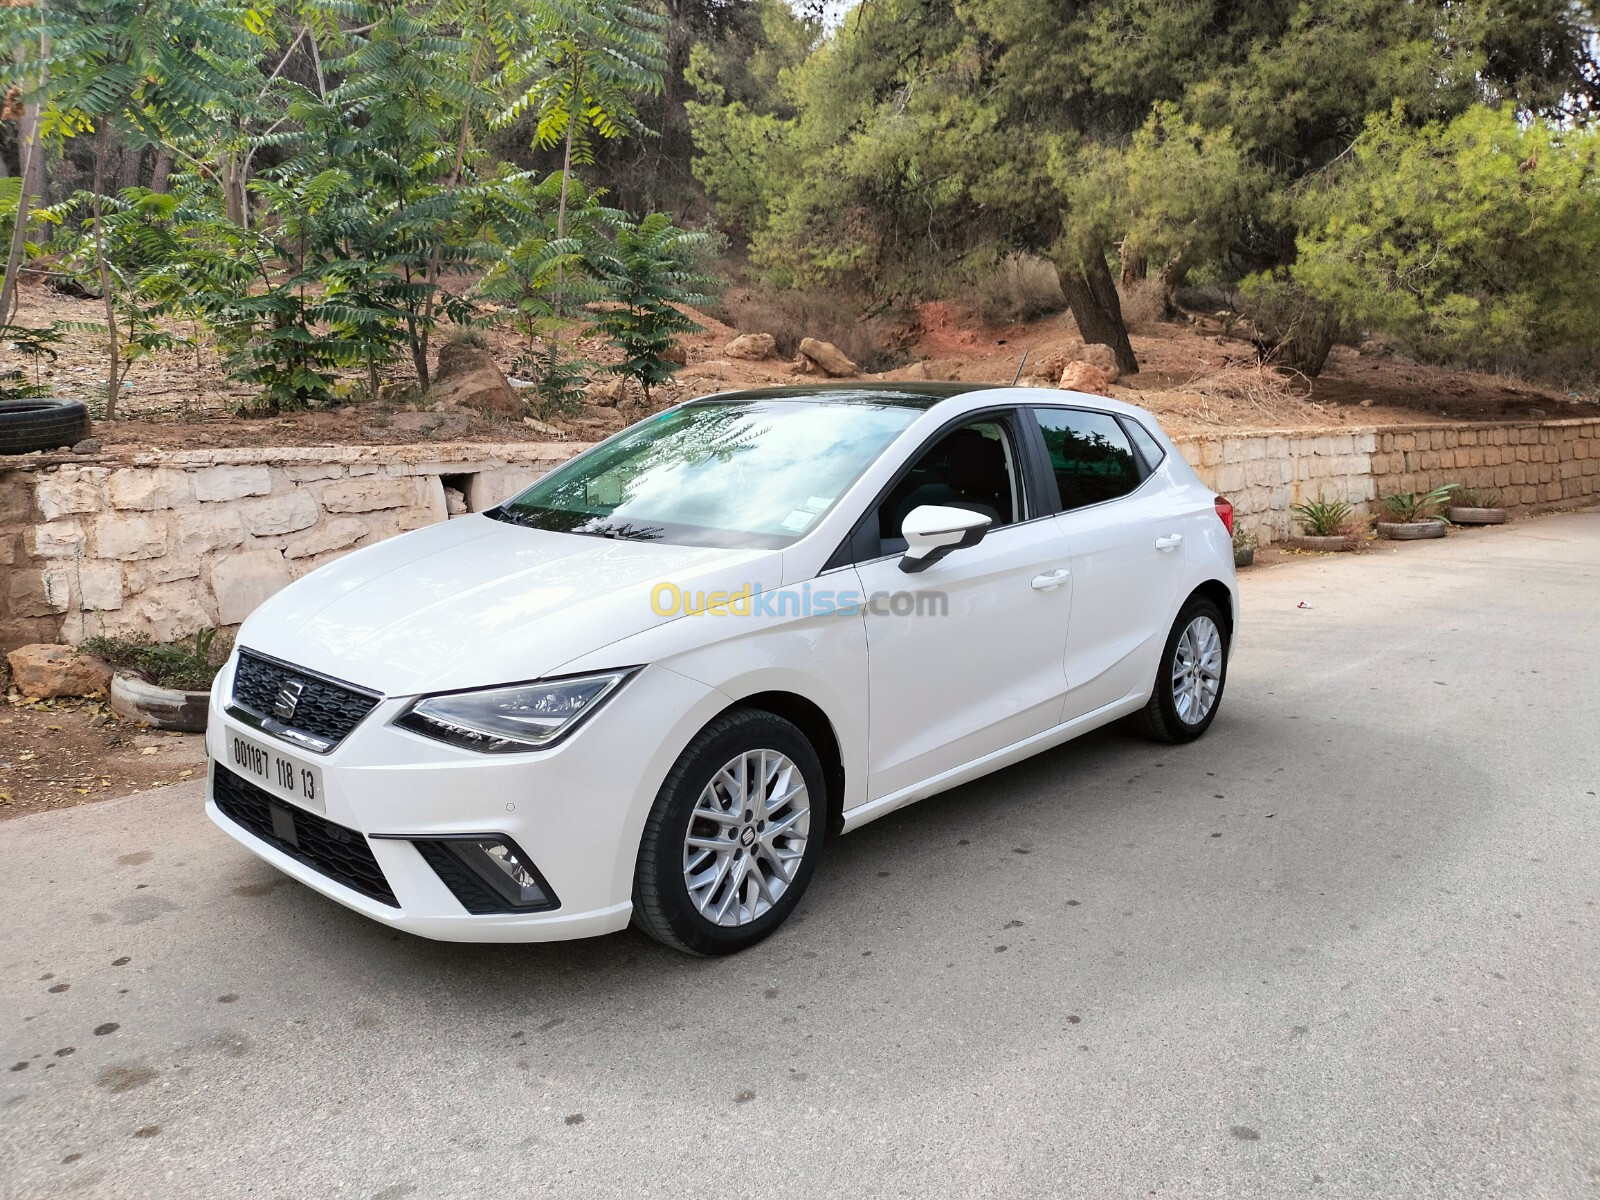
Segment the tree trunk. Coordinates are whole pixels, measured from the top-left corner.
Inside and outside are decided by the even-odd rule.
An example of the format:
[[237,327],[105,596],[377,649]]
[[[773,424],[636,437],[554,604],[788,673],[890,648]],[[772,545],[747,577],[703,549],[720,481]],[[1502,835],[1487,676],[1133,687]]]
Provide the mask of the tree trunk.
[[1163,316],[1168,319],[1174,318],[1179,312],[1175,297],[1176,291],[1186,283],[1190,265],[1184,255],[1177,255],[1162,267],[1159,273],[1163,306]]
[[[434,322],[437,295],[439,290],[440,256],[437,245],[430,255],[425,277],[429,289],[425,304],[421,332],[421,360],[425,370],[429,354],[429,345]],[[454,160],[447,184],[447,191],[453,196],[459,186],[463,173],[473,111],[469,102],[465,108],[459,128]],[[478,81],[482,41],[475,47],[469,75],[469,86],[475,88]],[[480,15],[480,26],[487,23]]]
[[109,117],[102,117],[95,138],[95,152],[92,201],[93,235],[105,310],[108,336],[108,387],[104,419],[115,419],[119,388],[120,347],[111,278],[104,247],[102,191],[104,183],[106,161],[109,152],[111,123]]
[[165,194],[168,190],[168,179],[174,162],[173,156],[164,149],[158,149],[155,156],[151,174],[150,190],[157,193]]
[[1114,282],[1104,257],[1094,252],[1083,266],[1075,268],[1057,267],[1060,285],[1084,342],[1108,344],[1113,350],[1119,370],[1126,375],[1136,374],[1140,368],[1132,349]]
[[[3,282],[0,286],[0,325],[12,323],[18,306],[18,292],[24,247],[28,238],[30,205],[34,197],[42,195],[44,179],[44,149],[38,137],[40,110],[38,102],[25,104],[18,141],[20,194]],[[41,34],[40,43],[41,62],[48,61],[51,50],[51,38]],[[48,81],[48,71],[41,66],[39,83],[41,90]]]
[[[558,205],[558,215],[556,236],[558,240],[564,237],[574,131],[573,119],[569,117],[566,134],[560,191]],[[564,280],[564,269],[558,267],[555,295],[552,297],[554,310],[557,316],[565,315]]]
[[20,191],[13,231],[3,282],[0,286],[0,325],[11,324],[18,306],[18,289],[24,249],[29,224],[30,206],[42,172],[43,148],[38,141],[39,106],[30,103],[26,107],[19,131]]
[[241,161],[236,153],[228,153],[221,162],[221,189],[223,194],[227,219],[239,228],[248,228],[248,214]]
[[1120,282],[1124,287],[1144,280],[1148,273],[1148,261],[1144,256],[1137,254],[1130,254],[1124,251],[1121,262],[1121,271]]

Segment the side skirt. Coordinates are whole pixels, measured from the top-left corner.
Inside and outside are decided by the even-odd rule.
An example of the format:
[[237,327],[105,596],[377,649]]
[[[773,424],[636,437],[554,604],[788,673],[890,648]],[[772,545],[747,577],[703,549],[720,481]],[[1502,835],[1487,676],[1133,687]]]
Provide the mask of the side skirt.
[[1009,766],[1139,710],[1148,700],[1149,692],[1134,692],[1117,701],[896,792],[858,806],[844,813],[842,832],[848,833],[878,818],[911,804]]

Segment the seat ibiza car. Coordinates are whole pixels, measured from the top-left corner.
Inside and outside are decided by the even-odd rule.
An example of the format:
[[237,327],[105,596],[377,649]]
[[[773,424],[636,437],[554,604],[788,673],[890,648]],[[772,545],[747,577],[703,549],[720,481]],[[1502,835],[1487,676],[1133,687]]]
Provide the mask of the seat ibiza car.
[[603,934],[634,924],[665,943],[700,955],[733,952],[770,934],[797,905],[831,837],[1124,716],[1167,742],[1198,738],[1216,717],[1238,620],[1229,503],[1204,486],[1147,412],[1107,399],[1051,390],[965,385],[896,385],[771,389],[709,396],[654,415],[580,455],[501,506],[381,542],[318,569],[271,598],[250,617],[213,689],[208,814],[253,853],[332,899],[399,930],[451,941],[535,941]]

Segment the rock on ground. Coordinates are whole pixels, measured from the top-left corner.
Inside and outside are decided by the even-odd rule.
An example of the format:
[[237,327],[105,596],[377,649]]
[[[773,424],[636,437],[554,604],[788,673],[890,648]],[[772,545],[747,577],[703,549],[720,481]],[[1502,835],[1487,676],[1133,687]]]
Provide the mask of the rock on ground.
[[489,353],[464,343],[447,342],[439,347],[436,372],[429,394],[431,401],[449,406],[459,406],[504,416],[520,416],[524,411],[524,406]]
[[626,376],[618,375],[609,380],[591,384],[587,393],[590,402],[599,406],[616,407],[621,405],[628,399]]
[[[1106,376],[1101,386],[1108,386],[1120,379],[1120,370],[1117,365],[1114,350],[1108,345],[1075,341],[1058,349],[1052,350],[1028,362],[1025,369],[1027,378],[1044,386],[1070,387],[1067,383],[1061,381],[1064,373],[1076,363],[1095,367]],[[1073,390],[1098,390],[1073,384]],[[1088,376],[1092,380],[1097,380],[1099,376]]]
[[1095,364],[1079,361],[1068,363],[1062,373],[1058,387],[1065,390],[1096,394],[1107,395],[1116,375]]
[[109,688],[112,671],[108,664],[97,658],[78,652],[73,646],[58,644],[33,644],[21,647],[6,655],[14,684],[24,696],[41,699],[84,696],[97,692],[104,692]]
[[723,352],[730,358],[752,361],[759,361],[776,356],[776,340],[772,335],[764,333],[751,333],[737,336],[726,344]]
[[799,348],[802,372],[808,364],[822,373],[832,377],[848,377],[858,374],[858,366],[832,344],[808,337],[800,341]]

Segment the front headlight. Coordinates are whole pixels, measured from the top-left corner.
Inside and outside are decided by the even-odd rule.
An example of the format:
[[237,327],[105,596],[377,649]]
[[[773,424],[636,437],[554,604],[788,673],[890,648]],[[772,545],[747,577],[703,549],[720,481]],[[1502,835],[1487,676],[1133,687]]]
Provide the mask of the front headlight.
[[638,668],[426,697],[414,702],[394,723],[402,727],[447,743],[484,752],[519,752],[547,747],[566,735],[599,708]]

